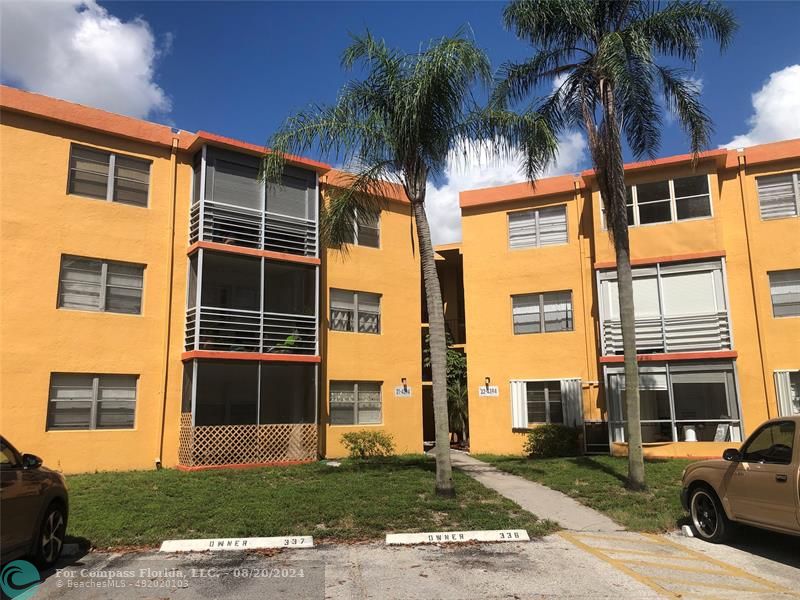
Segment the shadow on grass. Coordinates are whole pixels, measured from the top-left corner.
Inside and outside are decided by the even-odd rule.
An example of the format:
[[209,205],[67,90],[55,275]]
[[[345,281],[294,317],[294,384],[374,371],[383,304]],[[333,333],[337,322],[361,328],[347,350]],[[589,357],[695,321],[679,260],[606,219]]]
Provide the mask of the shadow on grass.
[[[419,470],[429,472],[435,472],[436,467],[434,461],[427,457],[423,456],[415,457],[380,457],[361,459],[346,459],[341,461],[341,466],[336,467],[330,466],[322,473],[336,473],[358,471],[358,472],[373,471]],[[326,463],[319,463],[323,465]]]

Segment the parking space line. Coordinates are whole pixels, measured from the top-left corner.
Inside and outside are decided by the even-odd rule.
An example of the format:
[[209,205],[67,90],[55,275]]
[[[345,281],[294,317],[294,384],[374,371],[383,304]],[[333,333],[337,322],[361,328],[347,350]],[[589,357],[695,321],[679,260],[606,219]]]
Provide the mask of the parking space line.
[[681,571],[691,572],[703,574],[720,575],[731,575],[729,571],[719,568],[711,570],[712,569],[705,569],[680,565],[669,564],[665,562],[661,563],[631,559],[625,559],[626,564],[630,564],[667,569],[673,569]]
[[660,595],[672,598],[681,598],[681,595],[670,590],[664,587],[631,569],[622,562],[607,555],[583,542],[573,535],[565,531],[562,531],[557,534],[599,559],[610,564],[627,575],[646,586],[652,589]]
[[699,582],[673,578],[657,575],[651,575],[652,578],[664,582],[677,584],[686,587],[691,587],[695,586],[700,587],[707,587],[722,590],[729,590],[747,593],[766,593],[776,590],[765,588],[756,589],[752,588],[744,588],[740,586],[716,583]]
[[774,583],[766,579],[753,575],[742,569],[733,565],[723,562],[667,539],[658,537],[652,534],[643,534],[657,542],[670,547],[681,550],[687,554],[722,568],[732,575],[752,581],[768,587],[776,591],[789,594],[796,597],[800,597],[800,593],[794,591]]
[[654,557],[665,559],[667,558],[671,559],[688,560],[697,560],[693,557],[682,556],[678,554],[670,554],[658,553],[640,550],[607,548],[597,548],[607,552],[627,554],[631,554],[639,556]]

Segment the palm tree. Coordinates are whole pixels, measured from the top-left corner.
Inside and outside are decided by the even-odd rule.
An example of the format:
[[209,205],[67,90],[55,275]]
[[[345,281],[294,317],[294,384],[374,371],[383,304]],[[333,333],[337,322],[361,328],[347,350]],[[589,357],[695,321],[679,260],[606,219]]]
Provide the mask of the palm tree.
[[573,128],[585,130],[608,225],[615,247],[626,381],[627,433],[629,464],[627,487],[637,490],[645,487],[640,421],[639,381],[636,357],[634,308],[621,136],[623,136],[634,156],[653,158],[660,145],[661,119],[664,104],[675,116],[689,138],[691,151],[696,159],[699,151],[708,145],[712,125],[699,100],[699,89],[687,78],[690,71],[658,63],[662,59],[694,65],[704,38],[712,38],[724,51],[738,26],[732,12],[716,1],[680,0],[663,4],[646,0],[514,0],[504,9],[504,25],[536,48],[536,54],[526,62],[505,64],[493,98],[498,106],[527,97],[538,85],[557,86],[539,107],[539,113],[556,133]]
[[492,153],[509,155],[521,149],[527,171],[534,174],[551,160],[555,139],[536,114],[520,116],[505,110],[480,110],[472,94],[476,85],[492,86],[492,71],[486,54],[460,31],[454,36],[434,40],[415,54],[392,49],[369,33],[354,37],[342,56],[343,69],[362,68],[366,77],[346,83],[333,106],[315,105],[290,117],[268,144],[272,149],[264,155],[262,176],[269,181],[279,181],[287,154],[303,154],[313,150],[354,170],[340,186],[329,189],[321,220],[321,237],[327,246],[346,250],[356,220],[374,220],[381,210],[381,196],[388,195],[387,182],[399,183],[411,205],[428,309],[436,441],[436,493],[447,496],[454,495],[449,449],[447,398],[445,321],[429,226],[425,211],[426,186],[430,178],[442,174],[448,161],[465,160],[470,155]]

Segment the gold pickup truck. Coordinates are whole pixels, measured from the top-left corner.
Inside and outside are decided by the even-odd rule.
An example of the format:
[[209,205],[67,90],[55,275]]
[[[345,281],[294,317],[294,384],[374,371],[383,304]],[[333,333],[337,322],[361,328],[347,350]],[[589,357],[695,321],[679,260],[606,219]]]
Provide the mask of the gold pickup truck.
[[770,420],[759,427],[738,449],[732,448],[725,450],[721,459],[699,461],[688,466],[683,473],[681,500],[684,507],[690,514],[692,528],[695,536],[707,541],[717,543],[725,540],[731,529],[731,522],[741,523],[788,534],[800,536],[800,415]]

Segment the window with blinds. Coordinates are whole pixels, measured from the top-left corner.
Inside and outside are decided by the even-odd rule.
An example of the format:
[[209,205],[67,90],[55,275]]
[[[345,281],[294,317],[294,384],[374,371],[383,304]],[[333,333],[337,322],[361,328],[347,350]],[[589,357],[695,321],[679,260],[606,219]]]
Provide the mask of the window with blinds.
[[330,381],[330,424],[335,425],[380,424],[382,420],[381,382],[351,381]]
[[792,269],[794,270],[776,271],[768,273],[770,284],[770,290],[774,317],[783,317],[800,316],[800,269]]
[[760,177],[756,177],[760,210],[762,219],[771,219],[800,216],[800,173],[784,174]]
[[52,373],[51,378],[47,425],[47,430],[116,429],[130,429],[134,427],[138,375],[108,375],[64,373]]
[[343,331],[376,334],[380,334],[380,307],[381,295],[373,293],[331,289],[330,298],[330,329],[337,331]]
[[380,215],[371,216],[355,210],[352,235],[349,235],[345,242],[361,246],[376,248],[380,248]]
[[148,201],[150,167],[151,163],[146,160],[81,146],[73,145],[70,152],[68,192],[71,194],[142,207],[147,207]]
[[562,407],[561,388],[561,381],[529,381],[526,385],[526,397],[529,423],[544,423],[563,424],[564,420]]
[[566,331],[573,331],[573,318],[572,296],[571,291],[553,292],[518,295],[512,296],[512,312],[514,335],[534,333]]
[[144,269],[143,265],[90,258],[63,255],[61,262],[58,301],[58,308],[132,314],[141,314],[142,310],[143,277]]
[[518,248],[539,247],[551,245],[566,244],[568,240],[566,212],[566,205],[522,211],[508,213],[508,224],[509,244],[511,248]]

